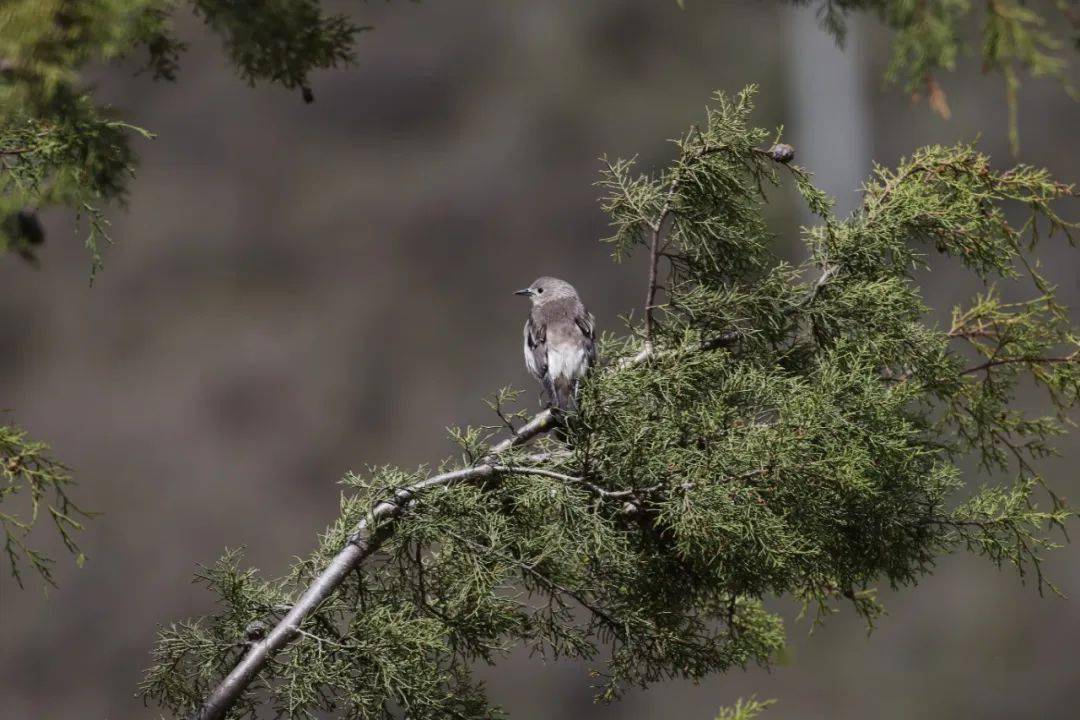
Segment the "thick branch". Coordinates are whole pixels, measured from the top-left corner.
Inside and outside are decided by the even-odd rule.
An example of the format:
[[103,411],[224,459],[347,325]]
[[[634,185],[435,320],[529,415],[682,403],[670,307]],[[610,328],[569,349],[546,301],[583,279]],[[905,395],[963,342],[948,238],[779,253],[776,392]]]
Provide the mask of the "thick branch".
[[[489,462],[433,476],[395,492],[395,498],[378,503],[360,523],[345,546],[304,592],[286,615],[264,639],[252,645],[242,659],[206,699],[203,706],[191,717],[196,720],[221,720],[266,663],[297,636],[302,622],[330,597],[352,571],[380,548],[390,532],[387,522],[397,517],[414,502],[418,493],[435,487],[490,478],[496,474],[495,466]],[[514,434],[492,447],[489,459],[524,444],[554,427],[556,420],[549,409],[535,416]]]
[[[481,464],[435,475],[396,491],[393,498],[379,502],[359,524],[346,545],[303,593],[293,606],[263,640],[252,644],[246,654],[204,701],[202,707],[191,716],[192,720],[223,720],[227,712],[270,659],[296,637],[303,621],[334,593],[350,573],[379,549],[392,532],[392,521],[414,504],[419,494],[432,488],[464,482],[474,482],[497,476],[501,471],[540,474],[566,479],[571,477],[538,469],[501,466],[494,462],[499,455],[524,444],[554,428],[557,422],[550,409],[538,413],[512,435],[493,446]],[[701,343],[698,350],[703,351],[729,346],[738,340],[739,334],[731,332]],[[653,354],[651,346],[647,346],[639,354],[616,364],[619,369],[639,364]]]

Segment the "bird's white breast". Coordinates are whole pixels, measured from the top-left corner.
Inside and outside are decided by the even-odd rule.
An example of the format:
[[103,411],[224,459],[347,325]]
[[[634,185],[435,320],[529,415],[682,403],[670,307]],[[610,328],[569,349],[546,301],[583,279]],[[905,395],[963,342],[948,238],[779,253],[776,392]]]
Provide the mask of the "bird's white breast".
[[568,380],[576,380],[584,376],[588,368],[588,358],[584,348],[578,343],[568,343],[558,346],[549,345],[547,354],[548,364],[548,373],[551,378],[564,378]]

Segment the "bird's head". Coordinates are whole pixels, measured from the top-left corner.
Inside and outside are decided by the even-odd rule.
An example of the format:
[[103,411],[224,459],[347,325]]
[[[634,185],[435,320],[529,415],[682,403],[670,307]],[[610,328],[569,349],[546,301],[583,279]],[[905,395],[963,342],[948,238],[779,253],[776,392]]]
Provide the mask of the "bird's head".
[[534,281],[529,287],[516,291],[515,294],[529,297],[533,305],[540,305],[555,300],[571,297],[576,297],[577,293],[573,286],[562,280],[550,277],[541,277]]

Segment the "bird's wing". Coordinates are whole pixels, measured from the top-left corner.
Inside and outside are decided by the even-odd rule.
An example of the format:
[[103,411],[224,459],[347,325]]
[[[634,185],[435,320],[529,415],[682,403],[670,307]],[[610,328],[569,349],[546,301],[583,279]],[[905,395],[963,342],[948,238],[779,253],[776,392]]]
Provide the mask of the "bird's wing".
[[556,394],[549,373],[549,369],[547,341],[547,328],[545,324],[534,323],[531,314],[524,327],[524,355],[527,368],[541,383],[543,403],[549,404],[555,400]]
[[548,364],[546,342],[546,325],[535,325],[530,315],[524,326],[524,355],[527,368],[533,375],[543,382],[548,372]]
[[575,317],[575,322],[582,333],[589,366],[595,366],[597,358],[597,352],[595,332],[595,317],[589,312],[582,307],[582,312]]

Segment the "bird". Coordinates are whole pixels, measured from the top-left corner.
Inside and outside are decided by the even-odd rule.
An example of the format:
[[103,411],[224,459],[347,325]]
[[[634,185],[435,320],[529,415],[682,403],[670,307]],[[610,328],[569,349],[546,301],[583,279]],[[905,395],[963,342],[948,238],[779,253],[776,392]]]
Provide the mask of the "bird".
[[526,288],[514,292],[531,299],[531,309],[524,327],[524,356],[527,369],[541,383],[543,400],[550,408],[564,413],[577,411],[577,391],[580,383],[597,361],[597,355],[594,317],[584,306],[575,288],[567,282],[553,277],[541,277]]

